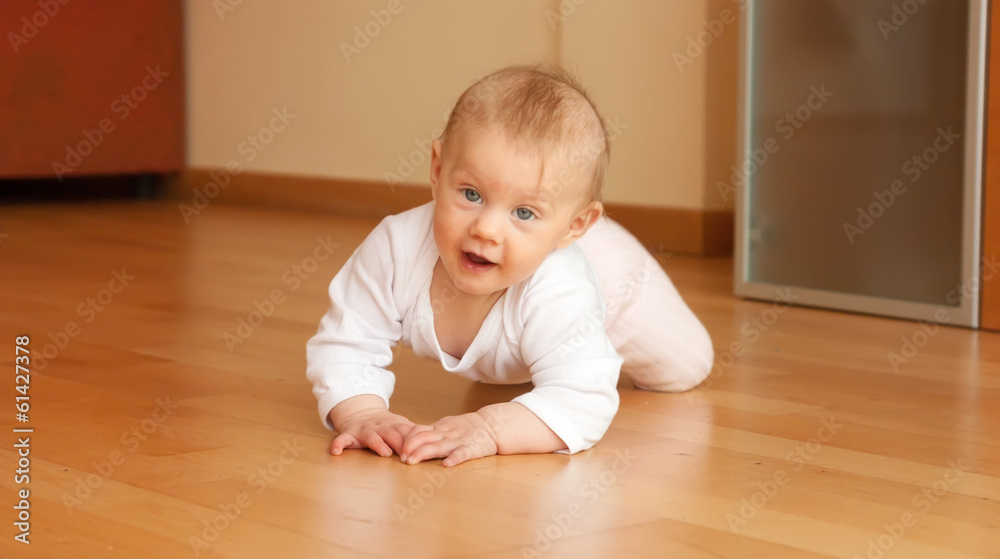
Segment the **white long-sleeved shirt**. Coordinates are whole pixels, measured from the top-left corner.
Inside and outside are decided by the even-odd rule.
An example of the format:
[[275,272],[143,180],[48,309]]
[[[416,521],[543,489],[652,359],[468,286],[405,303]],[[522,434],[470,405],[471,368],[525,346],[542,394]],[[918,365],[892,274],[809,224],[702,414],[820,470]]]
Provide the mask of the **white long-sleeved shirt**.
[[432,272],[439,256],[432,233],[433,202],[384,219],[357,249],[330,284],[331,307],[321,321],[317,334],[307,342],[307,377],[312,381],[320,416],[330,429],[328,414],[339,403],[358,394],[378,394],[388,403],[394,388],[394,375],[386,369],[392,361],[392,348],[397,342],[411,347],[417,355],[439,361],[446,371],[474,380],[490,383],[533,383],[534,389],[512,400],[526,406],[562,439],[571,454],[591,447],[605,434],[617,410],[619,399],[616,387],[622,363],[604,328],[604,304],[600,281],[582,249],[574,244],[551,253],[531,277],[508,288],[488,314],[474,340],[460,360],[441,350],[434,331],[433,306],[429,293]]

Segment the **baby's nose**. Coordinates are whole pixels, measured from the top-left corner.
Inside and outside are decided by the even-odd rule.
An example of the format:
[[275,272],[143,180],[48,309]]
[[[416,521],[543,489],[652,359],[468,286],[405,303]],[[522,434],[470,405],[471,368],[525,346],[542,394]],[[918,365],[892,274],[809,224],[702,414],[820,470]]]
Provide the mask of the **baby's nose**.
[[473,223],[472,230],[473,235],[495,243],[502,241],[502,216],[497,216],[495,212],[487,212],[481,213]]

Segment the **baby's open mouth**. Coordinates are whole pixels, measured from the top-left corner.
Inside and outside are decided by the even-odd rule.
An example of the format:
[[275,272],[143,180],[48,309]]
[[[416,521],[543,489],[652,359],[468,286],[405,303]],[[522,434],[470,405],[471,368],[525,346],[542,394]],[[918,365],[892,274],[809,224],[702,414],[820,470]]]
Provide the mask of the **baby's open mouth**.
[[485,265],[492,264],[494,263],[474,253],[468,252],[464,252],[464,255],[473,263],[479,265]]

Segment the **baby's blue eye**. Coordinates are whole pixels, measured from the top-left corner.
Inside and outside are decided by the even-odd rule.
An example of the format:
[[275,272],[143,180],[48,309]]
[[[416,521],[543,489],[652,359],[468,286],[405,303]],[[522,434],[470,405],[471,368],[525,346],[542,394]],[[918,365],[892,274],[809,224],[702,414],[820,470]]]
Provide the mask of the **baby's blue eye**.
[[471,202],[478,202],[481,200],[481,196],[476,190],[470,188],[462,189],[467,200]]
[[514,213],[519,219],[527,221],[535,218],[535,215],[530,209],[521,207],[523,208],[517,208]]

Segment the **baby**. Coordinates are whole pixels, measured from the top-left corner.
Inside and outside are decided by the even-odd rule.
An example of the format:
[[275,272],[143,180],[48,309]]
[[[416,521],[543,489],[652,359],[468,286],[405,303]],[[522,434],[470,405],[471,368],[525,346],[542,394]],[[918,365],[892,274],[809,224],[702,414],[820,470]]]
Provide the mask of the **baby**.
[[[605,434],[618,408],[617,380],[623,370],[638,388],[657,391],[682,391],[694,387],[708,375],[713,361],[712,344],[703,326],[688,309],[654,258],[623,228],[602,215],[601,188],[610,146],[602,119],[581,87],[563,71],[542,67],[510,67],[479,80],[461,95],[440,138],[432,146],[430,178],[433,202],[384,219],[353,254],[329,286],[332,305],[307,345],[307,371],[323,422],[337,432],[330,452],[368,448],[386,458],[396,452],[407,465],[441,457],[446,467],[493,454],[576,452],[590,448]],[[532,383],[534,389],[512,400],[421,426],[387,409],[395,378],[388,370],[395,344],[410,346],[417,355],[438,360],[448,372],[488,383]]]

